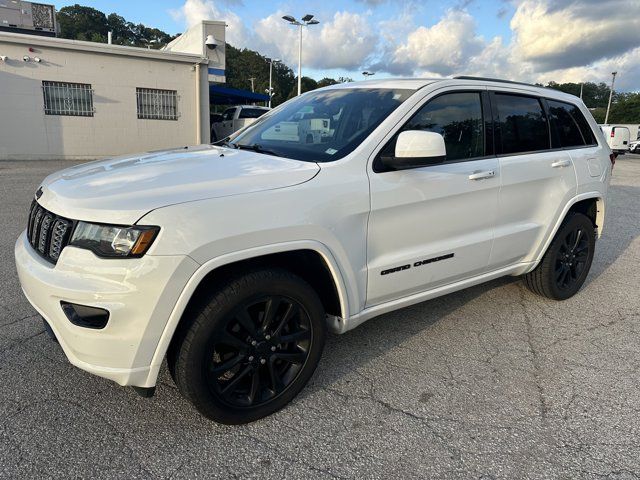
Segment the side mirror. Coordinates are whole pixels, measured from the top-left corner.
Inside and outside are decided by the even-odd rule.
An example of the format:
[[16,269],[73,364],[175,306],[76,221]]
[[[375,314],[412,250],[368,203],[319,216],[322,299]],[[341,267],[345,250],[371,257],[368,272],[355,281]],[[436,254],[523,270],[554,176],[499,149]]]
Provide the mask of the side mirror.
[[427,131],[409,130],[400,133],[397,139],[395,149],[395,153],[393,157],[381,157],[382,162],[386,167],[394,170],[398,170],[414,168],[441,163],[446,159],[446,151],[444,139],[442,135],[438,133]]

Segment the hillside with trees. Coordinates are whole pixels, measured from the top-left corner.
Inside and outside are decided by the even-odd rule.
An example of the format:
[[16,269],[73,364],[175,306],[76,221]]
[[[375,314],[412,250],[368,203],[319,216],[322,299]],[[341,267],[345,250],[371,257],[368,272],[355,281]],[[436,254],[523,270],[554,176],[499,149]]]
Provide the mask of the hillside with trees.
[[[57,15],[60,37],[64,38],[106,43],[108,31],[113,32],[113,44],[160,49],[179,35],[169,34],[158,29],[130,22],[115,13],[107,15],[94,8],[76,4],[71,6],[61,8]],[[254,91],[264,93],[268,89],[269,79],[269,60],[257,52],[247,49],[238,49],[227,43],[226,48],[226,71],[227,85],[233,88],[248,90],[252,89],[251,78],[253,78]],[[633,93],[615,92],[609,117],[609,123],[640,123],[640,92]],[[297,79],[293,70],[282,63],[274,63],[273,70],[274,106],[294,97],[297,93]],[[609,86],[604,83],[583,83],[583,100],[590,109],[598,123],[603,123],[609,96]],[[318,81],[302,76],[302,91],[304,92],[325,86],[353,80],[349,78],[324,78]],[[545,86],[579,96],[581,87],[579,83],[562,83],[550,82]]]

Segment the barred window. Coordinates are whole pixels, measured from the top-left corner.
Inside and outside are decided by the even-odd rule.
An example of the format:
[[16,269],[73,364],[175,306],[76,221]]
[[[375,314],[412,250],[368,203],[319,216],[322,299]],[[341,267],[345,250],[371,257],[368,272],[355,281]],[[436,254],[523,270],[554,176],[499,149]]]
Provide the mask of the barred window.
[[93,91],[90,84],[71,83],[65,82],[43,81],[42,84],[44,99],[44,106],[45,114],[50,115],[79,116],[91,117],[94,116],[93,96]]
[[137,104],[137,114],[139,119],[172,120],[178,120],[178,116],[177,99],[178,101],[177,91],[173,90],[165,90],[145,88],[136,88]]

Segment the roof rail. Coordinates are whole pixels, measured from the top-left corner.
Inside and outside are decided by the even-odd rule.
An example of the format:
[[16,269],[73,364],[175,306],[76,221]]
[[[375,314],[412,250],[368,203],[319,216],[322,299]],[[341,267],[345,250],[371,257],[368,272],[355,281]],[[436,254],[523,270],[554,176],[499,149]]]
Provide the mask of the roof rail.
[[489,81],[501,83],[505,83],[522,85],[531,86],[539,88],[546,88],[546,87],[529,83],[499,79],[487,77],[481,77],[461,75],[459,76],[455,76],[452,78],[457,79],[472,80]]

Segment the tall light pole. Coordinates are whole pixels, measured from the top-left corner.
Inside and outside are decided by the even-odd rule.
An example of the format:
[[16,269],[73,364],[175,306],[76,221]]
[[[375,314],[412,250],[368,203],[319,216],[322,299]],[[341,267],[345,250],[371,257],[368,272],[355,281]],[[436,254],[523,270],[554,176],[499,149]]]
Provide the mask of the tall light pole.
[[287,15],[281,17],[290,24],[294,25],[299,27],[299,41],[298,64],[298,95],[301,95],[301,74],[302,52],[302,27],[304,26],[315,25],[321,22],[317,20],[313,19],[313,15],[307,14],[300,21],[296,20],[293,16]]
[[280,59],[269,59],[269,87],[268,92],[269,96],[268,107],[271,108],[271,102],[273,94],[272,81],[272,71],[273,63],[277,63],[280,62]]
[[613,71],[615,72],[612,72],[612,80],[610,93],[605,119],[605,124],[608,124],[608,118],[610,110],[614,88],[615,78],[617,74],[617,71]]

